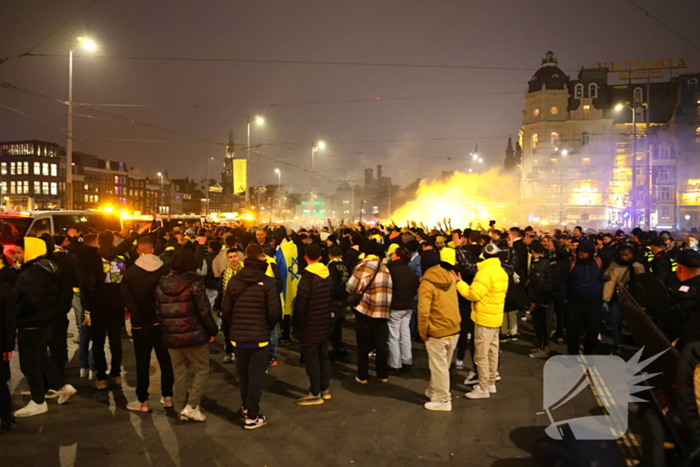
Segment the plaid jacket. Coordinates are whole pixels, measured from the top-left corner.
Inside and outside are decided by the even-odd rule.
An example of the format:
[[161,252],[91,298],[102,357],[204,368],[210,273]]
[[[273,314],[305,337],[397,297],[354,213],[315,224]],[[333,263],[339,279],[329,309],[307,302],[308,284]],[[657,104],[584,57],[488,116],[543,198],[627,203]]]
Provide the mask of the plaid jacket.
[[347,291],[351,294],[363,293],[362,301],[355,309],[360,313],[372,318],[379,318],[388,319],[390,314],[390,306],[392,299],[392,281],[390,273],[386,265],[381,263],[379,271],[368,290],[366,290],[367,286],[372,279],[380,261],[374,256],[370,256],[357,264],[347,284]]

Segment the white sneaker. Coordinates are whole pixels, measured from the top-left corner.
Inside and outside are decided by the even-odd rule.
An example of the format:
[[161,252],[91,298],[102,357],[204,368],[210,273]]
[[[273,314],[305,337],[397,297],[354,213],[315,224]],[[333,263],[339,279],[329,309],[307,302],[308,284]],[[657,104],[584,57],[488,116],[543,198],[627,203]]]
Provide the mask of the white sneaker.
[[500,373],[497,372],[497,374],[495,380],[496,382],[501,381],[501,377]]
[[475,371],[470,371],[467,376],[465,380],[464,384],[468,386],[478,383],[478,377]]
[[50,389],[46,392],[45,399],[55,399],[59,398],[59,393],[58,391],[53,389]]
[[26,406],[19,410],[15,411],[14,416],[19,418],[24,417],[28,417],[41,414],[48,412],[48,406],[46,402],[37,405],[34,401],[30,401]]
[[488,390],[483,390],[480,386],[476,386],[471,392],[466,393],[466,398],[474,400],[475,399],[486,399],[490,398],[490,394]]
[[488,385],[488,392],[491,394],[495,394],[497,393],[497,389],[495,384],[491,385]]
[[169,397],[161,397],[160,402],[164,408],[171,408],[173,407],[172,398],[168,396]]
[[57,400],[58,405],[62,405],[66,403],[71,397],[77,393],[77,391],[71,384],[67,384],[59,389],[58,394],[58,402]]
[[191,420],[199,422],[203,422],[206,420],[206,416],[202,413],[199,407],[199,406],[196,407],[191,409],[188,418]]
[[451,402],[427,402],[424,404],[424,408],[428,410],[435,411],[451,411],[452,409]]
[[96,371],[92,370],[89,371],[88,379],[91,380],[91,381],[96,379]]
[[88,378],[89,374],[89,369],[85,368],[81,368],[80,371],[80,378]]
[[138,401],[138,399],[136,400],[131,402],[126,405],[127,410],[145,413],[150,412],[152,411],[150,407],[150,405],[148,401],[142,402]]
[[456,360],[456,369],[460,370],[464,368],[464,365],[463,360]]
[[368,354],[369,358],[376,358],[376,350],[373,350]]
[[235,354],[226,354],[224,357],[222,362],[226,364],[229,363],[233,362],[235,359]]

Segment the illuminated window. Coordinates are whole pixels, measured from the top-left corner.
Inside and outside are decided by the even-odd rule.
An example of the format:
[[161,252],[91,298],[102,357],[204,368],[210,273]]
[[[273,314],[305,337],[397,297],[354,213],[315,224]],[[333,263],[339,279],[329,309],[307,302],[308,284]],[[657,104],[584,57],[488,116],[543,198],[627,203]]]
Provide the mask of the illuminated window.
[[539,108],[538,110],[537,108],[533,110],[533,115],[535,116],[539,116],[540,113]]
[[34,175],[41,175],[41,163],[39,162],[34,162]]
[[537,166],[539,162],[538,159],[534,159],[533,161],[533,165],[536,166]]
[[58,188],[57,187],[57,183],[55,182],[51,182],[50,188],[51,190],[51,195],[57,195]]
[[25,162],[27,161],[23,162],[23,174],[29,175],[29,162]]
[[658,187],[657,190],[657,199],[661,201],[669,201],[671,198],[671,192],[670,187]]
[[2,194],[7,194],[7,182],[3,182],[5,181],[1,182],[0,183],[0,190]]
[[597,84],[593,83],[591,83],[588,89],[590,98],[597,98],[598,96],[598,88]]
[[586,166],[590,165],[590,158],[582,158],[582,165]]
[[634,101],[635,103],[639,103],[643,101],[643,92],[642,88],[638,87],[634,89]]
[[49,176],[49,164],[47,163],[42,163],[42,175],[45,176]]
[[558,163],[558,159],[556,158],[551,158],[550,161],[551,164],[556,165]]
[[15,181],[11,181],[10,184],[10,194],[16,194],[16,183]]
[[581,138],[581,144],[582,146],[586,146],[589,145],[590,141],[590,133],[588,132],[583,132]]
[[558,113],[558,109],[557,107],[553,107],[550,109],[550,113],[553,115],[556,115]]
[[696,137],[696,139],[699,143],[700,141],[700,127],[698,127],[695,131]]
[[[531,138],[531,146],[533,149],[538,147],[538,136],[537,134],[533,134]],[[699,133],[697,134],[700,135],[700,128],[697,129],[699,130],[695,133]]]
[[373,206],[372,212],[373,214],[377,214],[379,213],[379,209],[378,206]]
[[56,176],[58,175],[57,170],[57,164],[51,164],[50,168],[51,170],[51,176],[55,177]]
[[552,132],[550,136],[550,142],[552,146],[557,147],[559,143],[559,137],[558,133],[554,132]]
[[41,182],[37,181],[34,181],[33,189],[34,189],[33,193],[36,195],[41,193]]
[[590,115],[590,105],[584,105],[583,108],[583,119],[589,119]]
[[45,194],[49,194],[49,182],[42,182],[42,193]]
[[13,176],[14,175],[17,173],[16,168],[16,164],[15,162],[11,162],[10,165],[10,172]]
[[0,165],[0,174],[2,175],[6,175],[7,173],[7,163],[3,162]]
[[584,87],[583,84],[580,83],[576,85],[574,89],[574,97],[578,99],[583,98]]

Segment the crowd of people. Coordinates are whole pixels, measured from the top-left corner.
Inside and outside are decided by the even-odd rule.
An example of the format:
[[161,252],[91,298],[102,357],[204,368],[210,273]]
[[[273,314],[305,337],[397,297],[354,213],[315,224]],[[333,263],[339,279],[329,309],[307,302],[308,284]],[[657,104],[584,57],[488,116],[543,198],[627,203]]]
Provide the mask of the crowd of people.
[[[80,376],[92,380],[96,391],[121,386],[123,326],[128,319],[134,348],[137,398],[126,409],[150,413],[149,370],[153,351],[160,368],[161,406],[175,410],[182,421],[206,421],[200,406],[210,370],[210,345],[221,331],[224,341],[223,364],[236,364],[241,403],[238,413],[245,429],[256,429],[268,423],[260,408],[265,373],[277,364],[278,346],[296,342],[309,379],[309,393],[295,402],[303,406],[319,405],[331,400],[331,366],[350,357],[344,344],[345,320],[352,316],[356,338],[357,384],[368,384],[371,359],[379,383],[412,371],[414,342],[422,343],[427,351],[430,373],[424,408],[435,411],[451,411],[450,369],[467,370],[465,385],[473,387],[466,399],[486,399],[498,391],[500,344],[519,340],[521,324],[531,321],[535,337],[529,358],[548,359],[550,339],[565,344],[569,354],[595,354],[604,328],[610,327],[616,353],[624,347],[621,293],[637,275],[649,274],[669,296],[669,309],[652,317],[670,341],[700,338],[695,313],[700,313],[700,252],[695,234],[645,232],[585,233],[582,228],[544,232],[530,227],[499,230],[493,220],[487,228],[453,228],[449,219],[430,229],[412,222],[405,226],[358,224],[294,230],[279,226],[210,225],[165,229],[149,224],[135,232],[68,232],[64,235],[26,237],[12,247],[13,265],[4,256],[0,273],[0,415],[2,432],[10,432],[17,418],[47,413],[47,398],[56,398],[59,405],[67,403],[77,390],[65,378],[69,314],[75,312]],[[30,402],[14,412],[7,384],[14,347],[29,388]],[[471,357],[471,369],[466,369],[467,350]],[[111,359],[108,363],[105,350],[108,342]]]

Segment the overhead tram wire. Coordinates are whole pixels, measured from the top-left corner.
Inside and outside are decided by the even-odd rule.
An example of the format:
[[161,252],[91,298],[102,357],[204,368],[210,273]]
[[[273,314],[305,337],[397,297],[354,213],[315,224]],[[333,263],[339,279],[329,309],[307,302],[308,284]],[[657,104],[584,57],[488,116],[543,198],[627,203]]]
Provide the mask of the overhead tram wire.
[[677,31],[663,22],[647,10],[642,7],[632,0],[626,0],[631,4],[642,12],[648,17],[657,23],[665,29],[695,49],[700,51],[700,46],[694,43]]

